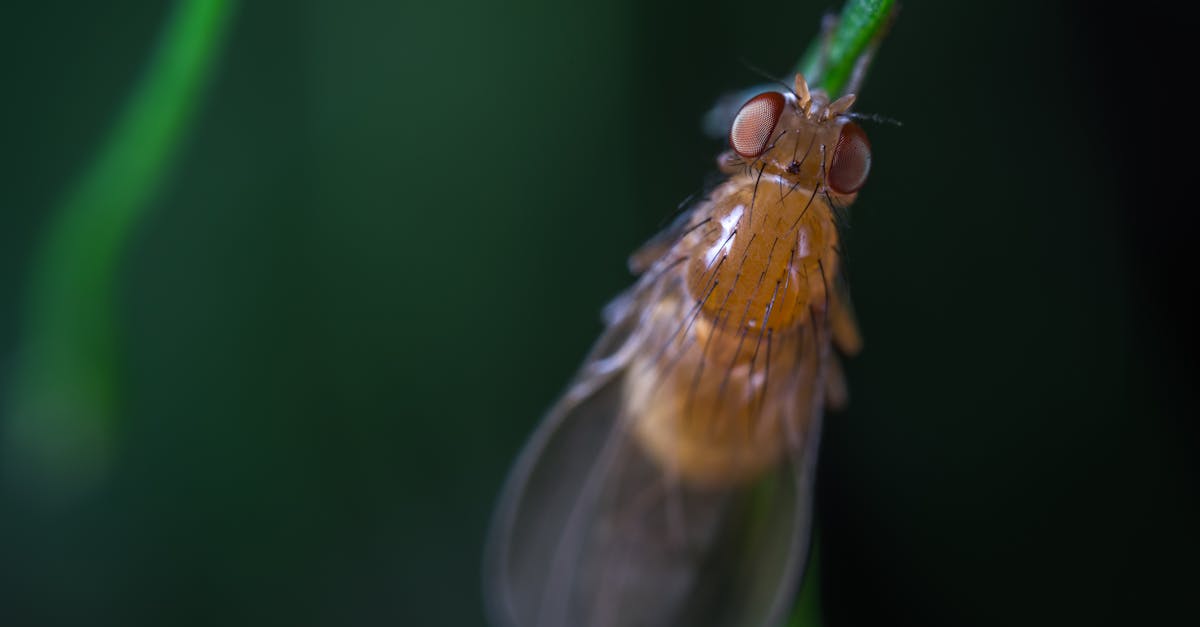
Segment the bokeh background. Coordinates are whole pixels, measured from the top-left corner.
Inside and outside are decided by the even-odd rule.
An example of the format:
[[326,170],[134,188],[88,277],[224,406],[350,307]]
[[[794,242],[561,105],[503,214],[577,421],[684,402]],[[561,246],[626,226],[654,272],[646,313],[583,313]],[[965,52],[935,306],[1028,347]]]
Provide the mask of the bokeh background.
[[[241,2],[175,161],[122,255],[116,299],[120,343],[113,369],[120,388],[112,464],[92,486],[62,493],[9,463],[0,464],[0,625],[482,625],[479,564],[487,518],[509,462],[598,334],[600,306],[630,282],[623,260],[710,174],[721,143],[701,136],[699,118],[719,94],[759,82],[744,62],[783,75],[805,48],[829,3],[641,2],[302,2]],[[1194,221],[1173,191],[1189,180],[1171,174],[1183,102],[1170,94],[1187,77],[1166,68],[1173,55],[1169,14],[1147,4],[1112,8],[1027,1],[1000,3],[908,2],[879,56],[856,108],[902,120],[904,126],[869,125],[876,168],[854,211],[848,263],[867,350],[848,365],[853,406],[828,418],[820,474],[821,598],[829,624],[1015,625],[1148,624],[1194,606],[1198,492],[1192,276],[1184,263]],[[151,60],[173,2],[121,0],[101,3],[46,3],[3,9],[0,24],[0,396],[13,394],[35,258],[56,207],[96,153]]]

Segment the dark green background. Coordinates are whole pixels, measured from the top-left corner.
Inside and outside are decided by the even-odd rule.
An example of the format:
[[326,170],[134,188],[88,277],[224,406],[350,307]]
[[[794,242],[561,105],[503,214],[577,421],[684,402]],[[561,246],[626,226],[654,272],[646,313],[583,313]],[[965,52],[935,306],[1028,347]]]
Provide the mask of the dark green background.
[[[623,261],[711,171],[720,143],[700,136],[698,119],[718,94],[759,81],[742,60],[782,75],[812,38],[825,3],[609,2],[577,7],[558,2],[243,2],[181,158],[126,255],[120,284],[123,402],[116,467],[99,491],[66,505],[7,478],[0,488],[0,625],[204,624],[481,625],[478,562],[492,501],[512,457],[599,332],[598,309],[630,281]],[[1149,10],[1096,15],[1089,4],[918,2],[906,3],[856,109],[902,119],[903,127],[868,126],[876,154],[872,178],[855,206],[848,261],[867,350],[850,364],[852,410],[828,418],[821,470],[822,580],[829,625],[922,623],[928,625],[1137,624],[1180,607],[1194,590],[1197,480],[1191,361],[1172,290],[1183,239],[1164,196],[1154,149],[1167,141],[1152,118],[1169,84],[1146,44],[1161,39]],[[0,378],[11,374],[32,255],[57,200],[94,153],[148,61],[169,6],[129,1],[47,4],[0,16]]]

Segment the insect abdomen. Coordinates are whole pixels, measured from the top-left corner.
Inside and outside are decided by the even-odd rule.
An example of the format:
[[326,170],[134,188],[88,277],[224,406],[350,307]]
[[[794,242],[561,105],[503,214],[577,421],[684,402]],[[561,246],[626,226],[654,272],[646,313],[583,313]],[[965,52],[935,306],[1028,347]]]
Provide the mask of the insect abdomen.
[[[830,213],[823,199],[806,190],[783,186],[775,177],[739,178],[719,188],[709,207],[709,227],[692,233],[675,248],[690,259],[682,270],[688,298],[673,306],[660,306],[651,318],[659,339],[633,359],[625,402],[641,445],[670,472],[696,484],[729,485],[749,480],[776,464],[784,452],[789,430],[801,428],[809,413],[795,399],[812,397],[796,387],[816,378],[817,354],[810,331],[812,316],[823,315],[827,282],[823,277],[830,244],[824,222]],[[829,272],[836,268],[831,258]]]

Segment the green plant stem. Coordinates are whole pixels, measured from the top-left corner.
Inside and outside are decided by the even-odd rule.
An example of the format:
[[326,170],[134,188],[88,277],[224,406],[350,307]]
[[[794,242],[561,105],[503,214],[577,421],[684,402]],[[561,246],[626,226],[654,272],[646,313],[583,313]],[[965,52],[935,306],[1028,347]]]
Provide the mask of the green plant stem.
[[818,87],[835,96],[840,95],[849,82],[860,58],[878,38],[882,37],[890,23],[894,6],[894,0],[847,0],[836,26],[826,43],[823,36],[813,41],[797,66],[797,71],[805,75],[811,87]]
[[[894,0],[848,0],[832,31],[828,33],[823,32],[814,39],[793,70],[804,75],[810,87],[821,89],[836,98],[846,89],[860,60],[885,35],[895,9]],[[706,134],[714,138],[725,137],[735,114],[748,99],[763,92],[781,90],[781,85],[768,83],[723,95],[705,115],[702,126]],[[780,79],[790,86],[791,77]]]
[[6,462],[26,480],[46,480],[62,488],[92,482],[102,476],[111,455],[117,403],[117,374],[116,274],[131,233],[146,212],[169,171],[195,112],[228,23],[233,0],[183,0],[169,18],[153,60],[96,157],[73,184],[52,217],[45,239],[34,257],[21,343],[6,424]]
[[818,627],[823,623],[820,604],[820,584],[818,575],[820,562],[819,535],[815,528],[811,540],[810,554],[801,590],[787,624],[790,627]]
[[[821,35],[813,41],[797,66],[797,71],[805,75],[811,87],[819,88],[835,97],[841,95],[848,85],[862,56],[873,52],[870,47],[877,44],[890,24],[894,8],[894,0],[847,0],[836,26],[827,39]],[[823,623],[820,606],[819,581],[819,549],[817,535],[814,531],[812,542],[812,552],[801,592],[788,623],[789,627],[818,627]]]

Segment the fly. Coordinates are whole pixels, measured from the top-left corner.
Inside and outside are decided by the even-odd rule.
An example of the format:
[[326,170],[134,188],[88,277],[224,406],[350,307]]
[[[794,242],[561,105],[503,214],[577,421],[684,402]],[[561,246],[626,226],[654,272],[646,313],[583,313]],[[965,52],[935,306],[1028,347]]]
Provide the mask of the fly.
[[485,567],[491,620],[506,627],[649,625],[775,625],[785,617],[801,577],[808,550],[814,473],[823,409],[845,402],[845,386],[834,347],[853,355],[861,344],[841,273],[840,228],[871,167],[871,149],[865,133],[851,118],[852,94],[833,100],[797,74],[787,93],[767,91],[745,101],[730,125],[729,150],[717,158],[726,180],[632,256],[629,264],[640,280],[605,309],[606,328],[565,393],[536,430],[508,478],[492,527]]

